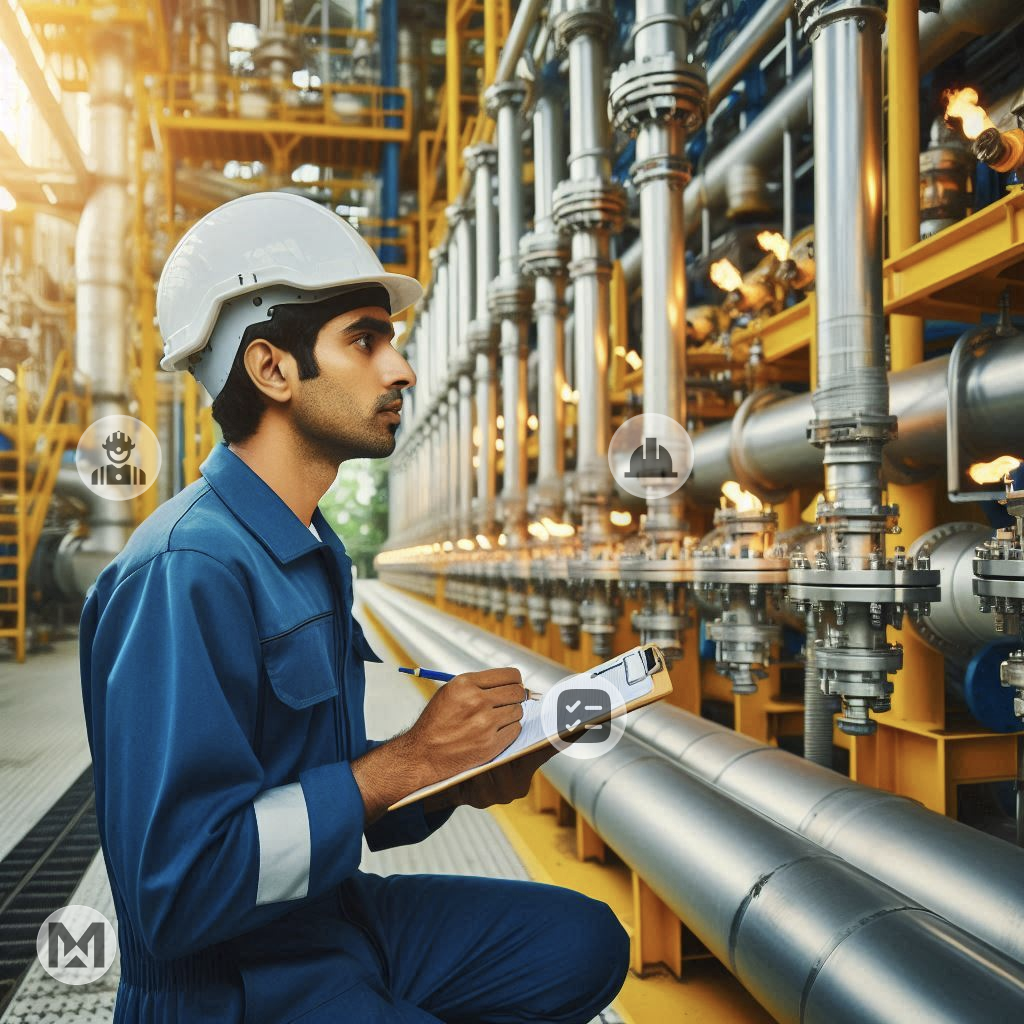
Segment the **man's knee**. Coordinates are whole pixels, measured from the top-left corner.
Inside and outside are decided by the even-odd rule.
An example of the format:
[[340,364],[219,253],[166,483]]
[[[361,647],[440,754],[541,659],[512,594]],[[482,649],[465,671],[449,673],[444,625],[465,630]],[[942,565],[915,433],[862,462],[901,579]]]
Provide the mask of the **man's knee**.
[[552,1015],[552,1021],[565,1022],[588,1021],[612,1002],[623,984],[629,965],[629,937],[610,908],[602,902],[575,893],[576,899],[566,920],[569,927],[559,959],[564,959],[565,994],[569,997],[560,1015]]

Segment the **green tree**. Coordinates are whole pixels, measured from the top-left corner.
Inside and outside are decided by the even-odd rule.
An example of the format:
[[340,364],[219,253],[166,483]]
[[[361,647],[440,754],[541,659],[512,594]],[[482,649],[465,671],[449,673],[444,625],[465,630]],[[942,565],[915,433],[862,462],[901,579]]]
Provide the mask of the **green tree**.
[[321,512],[342,540],[360,576],[364,578],[374,576],[373,559],[383,545],[388,535],[388,461],[379,459],[361,459],[343,462],[335,481],[320,501]]

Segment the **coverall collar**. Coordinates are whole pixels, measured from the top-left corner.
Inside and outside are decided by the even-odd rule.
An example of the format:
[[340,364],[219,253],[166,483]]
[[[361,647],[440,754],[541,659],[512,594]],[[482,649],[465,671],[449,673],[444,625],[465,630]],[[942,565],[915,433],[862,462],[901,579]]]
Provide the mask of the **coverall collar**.
[[[217,444],[200,467],[201,474],[222,501],[263,546],[282,564],[286,564],[322,546],[316,538],[274,490],[223,442]],[[327,523],[317,506],[312,514],[312,523],[325,545],[332,549],[340,561],[349,560],[343,544]]]

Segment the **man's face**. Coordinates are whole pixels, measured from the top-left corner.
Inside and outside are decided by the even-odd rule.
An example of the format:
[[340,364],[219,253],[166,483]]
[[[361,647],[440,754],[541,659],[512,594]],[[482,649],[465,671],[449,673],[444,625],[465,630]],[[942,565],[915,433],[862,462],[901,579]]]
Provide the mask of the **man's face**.
[[343,314],[327,322],[318,333],[314,354],[320,370],[318,377],[300,381],[293,397],[292,410],[296,427],[308,438],[339,463],[351,458],[381,458],[389,456],[396,447],[395,434],[400,424],[399,415],[384,408],[403,401],[403,390],[415,384],[416,376],[410,365],[392,345],[394,331],[388,312],[380,307],[363,307]]

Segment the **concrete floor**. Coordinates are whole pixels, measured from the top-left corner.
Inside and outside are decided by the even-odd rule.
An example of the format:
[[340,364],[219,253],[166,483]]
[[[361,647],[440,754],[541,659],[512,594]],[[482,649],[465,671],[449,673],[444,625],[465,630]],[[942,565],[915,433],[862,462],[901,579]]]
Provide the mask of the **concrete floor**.
[[[45,651],[32,654],[22,666],[8,660],[0,664],[0,859],[9,852],[90,763],[81,699],[77,641],[64,639]],[[445,826],[423,843],[372,854],[364,845],[363,869],[381,874],[428,872],[525,879],[530,877],[493,817],[488,813],[460,807]],[[38,962],[32,966],[0,1024],[90,1024],[111,1019],[120,970],[119,959],[100,981],[72,988],[51,978]],[[356,584],[356,612],[372,646],[385,660],[383,664],[367,663],[367,733],[374,738],[387,738],[413,722],[425,702],[413,684],[396,672],[385,643],[359,609]],[[116,924],[102,855],[97,855],[70,902],[94,907]],[[614,1024],[622,1019],[609,1010],[592,1024]]]

